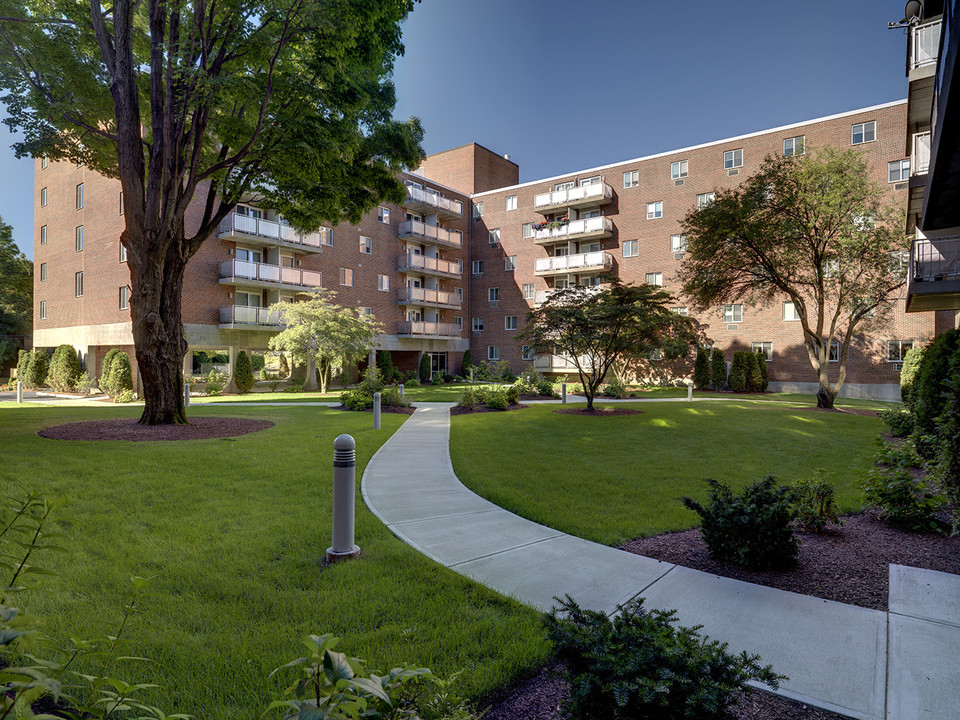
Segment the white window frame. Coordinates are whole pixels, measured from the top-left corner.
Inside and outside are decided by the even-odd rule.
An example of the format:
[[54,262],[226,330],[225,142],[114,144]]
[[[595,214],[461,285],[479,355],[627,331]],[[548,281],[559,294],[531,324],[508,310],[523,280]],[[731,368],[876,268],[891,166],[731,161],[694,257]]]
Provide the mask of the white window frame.
[[725,151],[723,157],[723,166],[725,170],[734,169],[739,168],[743,166],[743,148]]
[[127,262],[127,250],[125,246],[121,242],[119,245],[119,262],[122,263]]
[[322,245],[326,245],[331,247],[334,245],[333,236],[333,228],[320,227],[318,231],[320,233],[321,243]]
[[388,275],[384,274],[378,274],[378,290],[380,291],[389,292],[390,288],[390,279]]
[[382,206],[378,206],[378,221],[382,223],[389,224],[390,222],[390,212],[389,208]]
[[47,225],[40,226],[40,244],[44,246],[47,242]]
[[639,170],[631,170],[623,173],[623,188],[627,189],[639,186]]
[[488,240],[490,245],[495,245],[499,244],[501,240],[500,233],[500,228],[489,228]]
[[82,252],[84,248],[84,225],[78,225],[75,229],[75,252]]
[[622,253],[624,258],[634,257],[638,257],[639,253],[639,240],[636,239],[624,241]]
[[723,316],[723,322],[727,324],[737,324],[743,322],[743,304],[730,304],[728,305],[724,305],[722,310]]
[[471,269],[473,275],[478,275],[483,274],[483,268],[484,260],[473,260]]
[[783,301],[782,306],[782,320],[786,322],[800,321],[801,318],[797,312],[795,304],[793,301]]
[[535,298],[535,285],[532,283],[522,284],[522,295],[524,299],[531,299]]
[[339,267],[339,286],[352,287],[353,285],[353,269],[349,268]]
[[[887,362],[896,363],[902,363],[907,350],[913,349],[915,343],[911,340],[887,340]],[[899,357],[895,358],[891,358],[891,351],[895,345],[896,346]]]
[[790,137],[783,140],[783,156],[786,157],[797,156],[805,154],[805,135]]
[[371,237],[364,236],[360,236],[359,241],[359,249],[360,253],[372,255],[373,241]]
[[500,298],[500,287],[489,287],[488,290],[488,302],[499,302]]
[[663,212],[663,201],[655,201],[646,203],[646,219],[649,220],[662,218]]
[[[858,145],[876,141],[877,135],[876,128],[877,122],[874,120],[851,125],[851,145]],[[858,140],[858,134],[861,139]]]
[[483,213],[483,205],[484,205],[483,201],[473,203],[473,217],[478,218],[482,217]]
[[700,210],[710,205],[715,199],[715,192],[700,193],[696,197],[696,209]]
[[663,287],[663,272],[654,272],[652,273],[646,273],[645,278],[645,284],[650,286]]
[[671,179],[676,180],[686,178],[688,175],[688,160],[683,160],[679,161],[675,161],[671,163]]
[[758,341],[751,343],[751,351],[755,353],[759,350],[762,350],[768,363],[773,361],[773,343],[770,341]]
[[75,272],[75,297],[79,298],[83,297],[83,271]]
[[689,312],[688,307],[684,306],[680,307],[672,307],[671,310],[677,314],[683,316],[688,316]]
[[500,357],[500,351],[499,346],[487,346],[488,353],[487,354],[487,361],[499,361]]
[[357,307],[358,312],[362,315],[371,316],[373,315],[373,311],[372,307],[362,306]]
[[909,158],[896,161],[892,161],[888,162],[888,183],[897,183],[909,180],[911,162]]
[[517,195],[512,195],[510,196],[506,196],[505,201],[505,211],[512,211],[517,210]]
[[504,270],[508,272],[516,270],[517,259],[517,255],[510,255],[504,257]]
[[522,345],[521,352],[521,359],[527,361],[534,360],[534,350],[532,346],[528,345]]
[[482,317],[472,317],[472,330],[475,332],[482,332],[484,329],[484,322]]
[[40,263],[40,282],[45,282],[47,279],[47,263]]
[[80,210],[84,208],[84,192],[83,183],[79,183],[76,187],[76,209]]
[[686,252],[686,236],[682,234],[677,235],[671,235],[671,253],[682,253]]
[[517,331],[517,316],[513,315],[509,315],[504,317],[504,327],[505,331]]
[[130,287],[126,285],[119,288],[119,310],[129,310],[129,301]]
[[533,228],[534,223],[530,222],[531,223],[522,223],[522,238],[527,239],[535,237],[535,232]]
[[46,186],[45,188],[41,188],[40,195],[40,207],[46,207],[48,203],[47,190]]
[[40,319],[47,319],[46,305],[46,301],[40,301]]

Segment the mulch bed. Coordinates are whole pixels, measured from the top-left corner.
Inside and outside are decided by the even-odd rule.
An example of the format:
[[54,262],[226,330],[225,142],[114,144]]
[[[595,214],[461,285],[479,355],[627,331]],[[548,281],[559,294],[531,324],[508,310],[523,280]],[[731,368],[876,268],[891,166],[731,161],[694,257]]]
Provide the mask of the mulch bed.
[[193,417],[187,425],[162,425],[152,426],[139,424],[137,419],[123,419],[88,421],[62,424],[40,430],[36,433],[42,437],[59,440],[90,441],[116,440],[138,442],[195,440],[234,437],[260,431],[273,426],[274,422],[245,418],[217,417]]
[[516,404],[508,405],[505,410],[500,410],[489,408],[484,405],[480,405],[471,407],[454,407],[450,408],[450,415],[459,415],[475,413],[492,412],[502,412],[525,409],[530,407],[521,403],[522,404]]
[[[387,413],[411,415],[415,412],[415,408],[411,407],[381,406],[381,413]],[[341,404],[333,409],[344,411],[354,412],[354,411]],[[373,413],[373,408],[369,408],[362,411],[363,412]]]
[[551,411],[558,414],[564,414],[594,416],[614,416],[642,414],[643,411],[617,407],[618,408],[596,408],[592,411],[584,408],[564,408]]

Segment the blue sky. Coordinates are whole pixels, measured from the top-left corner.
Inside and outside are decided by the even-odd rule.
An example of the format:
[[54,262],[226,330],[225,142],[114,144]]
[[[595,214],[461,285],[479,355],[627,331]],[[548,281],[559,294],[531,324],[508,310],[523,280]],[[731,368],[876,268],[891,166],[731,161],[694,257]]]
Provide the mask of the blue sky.
[[[426,131],[424,149],[430,153],[475,141],[499,153],[508,153],[519,165],[522,182],[904,98],[904,31],[887,29],[886,24],[902,17],[902,1],[853,0],[788,3],[753,0],[670,3],[550,0],[422,0],[404,25],[405,54],[396,64],[397,117],[420,116]],[[4,125],[0,134],[0,216],[14,226],[15,238],[28,256],[32,256],[33,173],[31,160],[15,161]]]

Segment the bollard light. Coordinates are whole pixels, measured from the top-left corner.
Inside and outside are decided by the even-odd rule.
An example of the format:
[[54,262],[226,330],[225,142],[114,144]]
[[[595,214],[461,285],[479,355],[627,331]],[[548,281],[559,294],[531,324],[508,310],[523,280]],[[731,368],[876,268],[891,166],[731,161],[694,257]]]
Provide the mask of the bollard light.
[[23,387],[22,382],[18,380],[16,386],[16,404],[22,404],[23,400]]
[[403,383],[402,382],[399,386],[399,392],[401,397],[404,397],[405,393],[405,387]]
[[373,430],[379,430],[381,426],[381,396],[380,392],[375,392],[373,398]]
[[561,384],[561,386],[562,404],[566,404],[567,400],[567,385],[565,382]]
[[189,408],[190,404],[190,383],[184,383],[184,406]]
[[355,506],[356,444],[354,438],[347,434],[342,434],[335,439],[334,444],[332,546],[326,550],[326,559],[328,563],[343,561],[357,556],[361,550],[354,544]]

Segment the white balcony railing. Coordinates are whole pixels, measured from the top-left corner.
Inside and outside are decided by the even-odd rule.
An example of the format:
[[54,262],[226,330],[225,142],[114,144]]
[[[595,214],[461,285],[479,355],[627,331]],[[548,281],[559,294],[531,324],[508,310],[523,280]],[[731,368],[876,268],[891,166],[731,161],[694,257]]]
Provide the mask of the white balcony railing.
[[911,28],[911,49],[910,66],[914,69],[937,63],[941,28],[941,19],[937,20]]
[[402,303],[415,304],[419,303],[457,306],[461,306],[461,297],[456,293],[426,288],[409,287],[405,288],[401,288],[398,293],[398,302]]
[[556,371],[577,370],[576,365],[572,359],[563,355],[537,355],[534,359],[534,367],[539,370],[548,371]]
[[242,306],[228,306],[220,308],[220,324],[240,324],[260,326],[280,326],[280,313],[266,308]]
[[612,254],[602,251],[544,258],[535,259],[535,273],[547,273],[563,271],[568,271],[572,273],[606,269],[612,266]]
[[322,283],[322,274],[319,272],[279,266],[269,264],[235,260],[221,262],[220,273],[220,278],[234,278],[280,284],[307,287],[320,287]]
[[911,171],[913,175],[925,174],[928,172],[930,159],[930,143],[931,135],[929,131],[922,133],[917,133],[913,135],[913,152],[911,160]]
[[401,321],[398,325],[398,335],[432,336],[437,337],[459,337],[461,334],[461,327],[453,323],[448,323],[421,321]]
[[536,195],[534,201],[535,209],[556,206],[565,206],[593,201],[607,200],[612,198],[613,190],[609,184],[601,182],[587,185],[583,185]]
[[595,217],[584,219],[576,220],[550,227],[550,226],[534,230],[535,241],[557,240],[562,241],[574,237],[598,235],[607,235],[612,233],[613,223],[608,217]]
[[322,228],[316,232],[304,234],[299,233],[290,226],[276,221],[230,213],[221,223],[219,227],[219,235],[229,235],[237,233],[248,236],[260,237],[280,243],[296,245],[319,249],[322,243],[322,236],[330,232],[330,228]]
[[398,230],[398,236],[403,237],[412,236],[427,240],[431,240],[460,248],[462,245],[462,232],[454,230],[449,230],[414,220],[410,220],[399,224]]
[[412,253],[400,255],[398,259],[398,269],[401,271],[411,270],[418,271],[444,273],[444,274],[460,276],[462,273],[462,267],[460,263],[433,257],[429,257]]
[[462,202],[448,198],[443,197],[437,193],[427,189],[407,185],[408,200],[452,213],[458,215],[462,215]]

